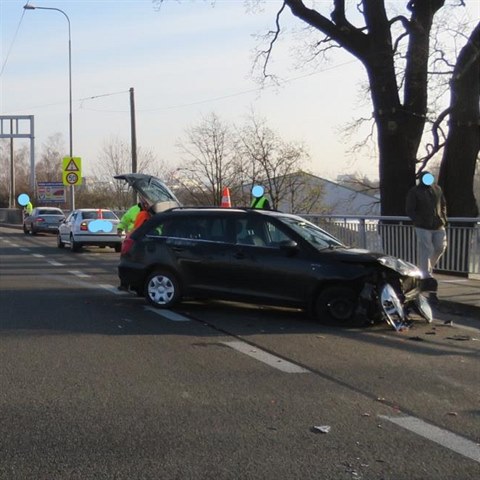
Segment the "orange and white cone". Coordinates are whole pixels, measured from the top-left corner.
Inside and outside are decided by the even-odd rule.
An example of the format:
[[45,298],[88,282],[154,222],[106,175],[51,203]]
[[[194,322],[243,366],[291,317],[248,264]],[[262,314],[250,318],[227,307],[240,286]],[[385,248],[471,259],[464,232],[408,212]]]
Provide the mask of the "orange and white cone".
[[223,189],[221,205],[222,208],[231,208],[232,206],[231,202],[229,189],[228,187],[224,187]]

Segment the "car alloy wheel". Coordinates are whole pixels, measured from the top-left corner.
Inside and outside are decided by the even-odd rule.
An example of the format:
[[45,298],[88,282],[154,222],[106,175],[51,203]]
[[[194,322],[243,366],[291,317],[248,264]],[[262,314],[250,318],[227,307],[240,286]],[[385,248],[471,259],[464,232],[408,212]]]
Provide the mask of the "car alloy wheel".
[[180,301],[180,286],[175,276],[169,272],[161,271],[156,271],[148,277],[146,282],[145,293],[146,298],[149,303],[158,308],[170,308]]

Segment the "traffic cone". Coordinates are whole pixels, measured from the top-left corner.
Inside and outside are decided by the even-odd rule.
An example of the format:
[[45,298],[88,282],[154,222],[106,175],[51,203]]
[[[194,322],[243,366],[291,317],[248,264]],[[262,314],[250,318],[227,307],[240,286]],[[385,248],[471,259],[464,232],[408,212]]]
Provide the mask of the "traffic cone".
[[224,187],[223,189],[221,205],[222,208],[230,208],[232,207],[231,202],[229,189],[228,187]]

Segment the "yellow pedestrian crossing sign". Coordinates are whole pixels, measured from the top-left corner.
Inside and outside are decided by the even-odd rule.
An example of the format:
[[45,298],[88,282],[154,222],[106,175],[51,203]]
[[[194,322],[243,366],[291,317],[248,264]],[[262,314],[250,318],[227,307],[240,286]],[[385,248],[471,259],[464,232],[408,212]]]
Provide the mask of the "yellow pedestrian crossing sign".
[[81,161],[81,157],[64,157],[62,161],[62,176],[63,184],[68,186],[69,185],[74,186],[82,184]]

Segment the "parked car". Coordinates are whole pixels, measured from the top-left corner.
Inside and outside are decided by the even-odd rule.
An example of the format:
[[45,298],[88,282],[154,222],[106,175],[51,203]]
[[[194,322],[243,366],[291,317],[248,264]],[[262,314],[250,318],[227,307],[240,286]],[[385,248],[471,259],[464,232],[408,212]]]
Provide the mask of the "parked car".
[[52,207],[37,207],[32,210],[30,215],[26,216],[23,222],[23,230],[25,234],[30,234],[34,235],[40,232],[57,233],[59,225],[66,218],[63,212],[60,208]]
[[422,275],[417,267],[400,259],[378,253],[347,247],[327,232],[298,216],[266,210],[218,208],[176,208],[157,214],[127,237],[123,244],[118,271],[121,285],[145,297],[150,304],[159,308],[170,308],[188,297],[231,300],[261,304],[296,307],[304,309],[319,320],[329,323],[351,324],[368,323],[385,320],[397,330],[409,323],[411,313],[416,313],[431,321],[432,313],[427,300],[421,293],[423,288]]
[[60,224],[57,239],[57,247],[64,248],[67,244],[72,252],[77,252],[84,246],[113,247],[116,252],[120,252],[123,238],[117,234],[117,226],[120,220],[115,213],[107,209],[76,209]]

